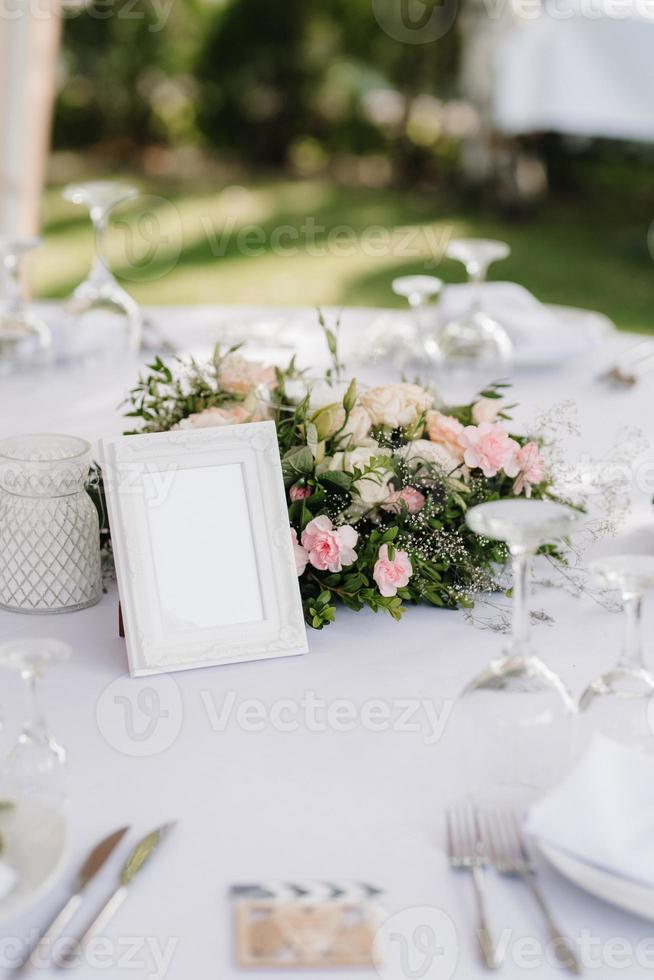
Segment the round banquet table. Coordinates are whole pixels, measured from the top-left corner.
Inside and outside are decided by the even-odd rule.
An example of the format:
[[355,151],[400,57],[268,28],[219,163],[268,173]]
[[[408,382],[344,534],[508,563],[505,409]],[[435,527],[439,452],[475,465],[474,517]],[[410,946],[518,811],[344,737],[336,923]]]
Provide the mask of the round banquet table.
[[[365,611],[355,614],[339,608],[336,623],[321,632],[310,631],[308,656],[195,670],[137,680],[128,679],[124,642],[117,634],[117,592],[110,586],[98,606],[68,615],[37,617],[0,613],[1,638],[53,635],[71,643],[75,657],[46,675],[47,712],[51,728],[68,749],[71,775],[69,860],[62,878],[30,910],[1,928],[0,966],[8,967],[19,943],[59,907],[89,847],[110,831],[129,822],[133,840],[169,819],[179,823],[106,930],[110,953],[95,966],[83,965],[77,975],[194,980],[234,977],[228,890],[233,883],[319,879],[370,882],[385,891],[384,908],[391,914],[433,906],[451,918],[456,934],[428,973],[389,973],[384,976],[470,979],[483,974],[473,934],[474,910],[470,880],[449,870],[443,850],[443,803],[462,790],[457,749],[439,729],[464,683],[497,653],[501,638],[467,623],[462,613],[410,607],[401,622]],[[561,402],[576,402],[580,435],[570,439],[569,454],[604,455],[626,424],[652,435],[654,407],[651,381],[613,392],[596,378],[637,337],[610,335],[587,355],[553,369],[519,373],[514,379],[515,424],[527,426],[535,412]],[[126,428],[118,406],[139,368],[134,362],[59,367],[44,374],[3,379],[0,394],[0,433],[61,430],[95,440]],[[575,694],[615,659],[622,623],[587,597],[549,589],[536,600],[556,621],[537,630],[538,645]],[[587,895],[542,864],[542,882],[558,920],[571,937],[588,941],[598,976],[649,977],[650,969],[608,953],[616,936],[633,949],[652,933],[652,925]],[[542,921],[518,883],[490,875],[487,884],[495,931],[507,930],[508,951],[501,976],[523,976],[517,942],[527,936],[546,943]],[[148,311],[169,338],[184,348],[200,349],[236,311],[218,307]],[[639,550],[654,551],[654,527],[646,454],[634,463],[633,507],[622,533]],[[322,351],[313,311],[293,311],[300,362],[319,361]],[[6,745],[22,719],[19,680],[3,673],[2,696]],[[83,925],[114,886],[125,844],[90,887],[88,906],[77,923]],[[388,707],[390,724],[374,726],[359,719],[351,730],[337,706],[344,699],[360,708],[377,701]],[[364,329],[373,311],[346,310],[343,334]],[[538,952],[528,960],[531,977],[551,977],[559,971]],[[397,724],[405,700],[420,704],[410,724]],[[246,704],[252,700],[273,712],[254,724]],[[314,704],[298,713],[296,725],[280,704]],[[154,690],[159,711],[153,714],[138,694]],[[652,637],[654,603],[646,602],[646,635]],[[374,380],[380,370],[360,370],[361,380]],[[306,978],[309,972],[288,970],[277,976]],[[61,975],[41,968],[42,977]]]

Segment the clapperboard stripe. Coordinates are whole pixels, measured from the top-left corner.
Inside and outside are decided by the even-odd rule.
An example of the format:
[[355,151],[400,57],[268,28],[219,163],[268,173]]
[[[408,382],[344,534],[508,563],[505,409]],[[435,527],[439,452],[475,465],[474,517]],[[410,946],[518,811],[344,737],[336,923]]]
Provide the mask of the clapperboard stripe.
[[338,899],[345,901],[363,901],[372,899],[382,894],[381,889],[366,883],[342,881],[333,882],[308,880],[296,882],[281,882],[275,881],[256,884],[241,884],[232,886],[231,894],[236,897],[258,899],[273,899],[281,901],[318,902]]

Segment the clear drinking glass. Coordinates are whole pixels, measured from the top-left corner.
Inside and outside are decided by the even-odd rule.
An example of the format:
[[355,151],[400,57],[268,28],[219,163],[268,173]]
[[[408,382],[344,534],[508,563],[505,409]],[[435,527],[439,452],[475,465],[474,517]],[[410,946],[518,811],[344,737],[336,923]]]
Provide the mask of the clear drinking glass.
[[49,731],[40,702],[40,683],[49,665],[65,662],[73,652],[67,644],[57,640],[48,638],[10,640],[0,644],[0,666],[17,671],[24,682],[27,703],[25,720],[17,740],[5,759],[2,769],[2,793],[9,798],[32,797],[45,797],[52,802],[63,802],[67,792],[66,751]]
[[406,299],[412,312],[410,317],[398,317],[395,311],[385,311],[362,332],[361,342],[349,359],[356,364],[374,364],[387,359],[396,369],[405,370],[410,362],[415,362],[418,371],[430,360],[425,349],[425,339],[433,335],[436,325],[436,307],[432,302],[442,289],[443,282],[437,277],[425,275],[396,277],[392,282],[392,288],[395,294]]
[[473,508],[467,513],[467,523],[474,532],[484,537],[505,542],[511,558],[513,581],[512,631],[499,658],[493,661],[465,687],[457,708],[462,727],[472,792],[481,803],[498,794],[512,797],[512,805],[527,801],[554,784],[565,770],[570,756],[576,705],[560,677],[537,655],[532,642],[528,593],[532,558],[541,545],[563,537],[577,525],[580,516],[569,507],[550,501],[517,499],[488,502]]
[[592,682],[582,694],[579,705],[582,729],[587,736],[596,731],[646,752],[654,753],[654,675],[646,668],[643,654],[641,616],[643,596],[646,590],[654,588],[654,556],[639,554],[625,554],[606,557],[592,562],[589,569],[600,583],[608,588],[621,591],[624,610],[624,631],[621,653],[615,665]]
[[27,236],[1,235],[0,240],[0,256],[2,261],[4,276],[4,290],[0,320],[0,367],[11,368],[19,366],[29,366],[48,361],[51,352],[52,340],[50,329],[44,321],[25,306],[23,299],[20,278],[21,259],[25,254],[39,245],[41,241],[37,236]]
[[434,276],[422,275],[396,277],[392,283],[392,288],[395,294],[406,298],[413,314],[410,333],[405,340],[403,355],[405,360],[411,358],[424,363],[427,351],[426,346],[433,337],[435,329],[435,322],[429,322],[431,312],[431,320],[435,321],[435,314],[434,309],[431,305],[434,298],[441,292],[443,285],[442,280]]
[[110,214],[117,205],[135,198],[139,192],[135,187],[112,181],[93,181],[68,185],[63,192],[64,199],[88,208],[95,233],[95,257],[89,274],[85,280],[76,287],[68,305],[68,311],[80,325],[83,317],[90,321],[91,313],[95,317],[100,313],[117,313],[124,322],[127,349],[137,352],[140,348],[143,326],[143,318],[139,306],[118,282],[110,270],[106,254],[105,242]]
[[428,346],[438,379],[447,381],[448,391],[455,399],[471,396],[490,382],[505,378],[511,367],[513,344],[504,326],[482,309],[482,288],[490,263],[509,256],[509,246],[501,241],[479,239],[455,239],[448,244],[445,253],[448,257],[464,263],[468,275],[472,296],[468,312],[442,326]]

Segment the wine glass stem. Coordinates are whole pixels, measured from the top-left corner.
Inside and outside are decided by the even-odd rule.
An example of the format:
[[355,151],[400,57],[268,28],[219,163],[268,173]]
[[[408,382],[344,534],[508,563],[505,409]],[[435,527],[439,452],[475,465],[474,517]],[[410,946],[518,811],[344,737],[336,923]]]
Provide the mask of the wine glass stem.
[[476,262],[469,264],[466,268],[471,288],[472,299],[471,306],[471,313],[476,313],[480,311],[482,304],[482,284],[484,283],[486,275],[486,268]]
[[422,326],[423,310],[425,303],[424,297],[419,294],[412,294],[409,298],[409,304],[413,314],[415,331],[418,339],[422,339],[423,331]]
[[94,227],[95,237],[95,256],[93,264],[93,273],[97,274],[106,274],[109,270],[108,264],[105,254],[105,242],[108,223],[109,211],[104,209],[96,208],[92,208],[90,212],[91,219]]
[[630,592],[622,594],[625,617],[625,626],[622,652],[620,660],[621,666],[633,669],[640,669],[644,667],[642,644],[642,630],[641,626],[642,612],[642,594]]
[[14,254],[10,253],[4,256],[5,281],[4,285],[5,293],[5,305],[8,312],[15,313],[21,309],[22,305],[22,297],[20,285],[19,271],[20,265],[18,257]]
[[530,618],[528,602],[528,591],[531,567],[531,553],[522,549],[511,550],[513,582],[512,654],[520,656],[526,655],[529,643],[530,625]]
[[40,706],[38,683],[39,677],[37,671],[29,670],[22,675],[25,682],[26,698],[26,716],[22,731],[23,735],[32,740],[38,741],[43,739],[47,730],[44,715]]

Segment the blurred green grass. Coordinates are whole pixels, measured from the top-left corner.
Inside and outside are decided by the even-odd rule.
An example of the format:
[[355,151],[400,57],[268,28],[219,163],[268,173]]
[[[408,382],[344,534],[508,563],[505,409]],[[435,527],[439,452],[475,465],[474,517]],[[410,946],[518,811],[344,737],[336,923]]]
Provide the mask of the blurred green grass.
[[[254,177],[220,185],[205,181],[190,187],[178,182],[133,180],[144,196],[116,211],[108,239],[108,252],[114,272],[139,302],[169,304],[222,303],[395,306],[402,303],[391,293],[390,282],[395,275],[428,272],[451,282],[464,279],[463,267],[442,258],[442,249],[449,236],[466,235],[500,238],[511,244],[511,257],[491,269],[491,279],[514,279],[543,301],[600,310],[622,329],[654,333],[654,264],[646,243],[651,216],[636,194],[621,202],[619,194],[603,195],[601,189],[549,199],[538,213],[520,219],[503,217],[448,192],[341,186],[327,179],[300,180]],[[58,185],[49,187],[44,198],[44,244],[31,261],[30,276],[34,294],[41,297],[65,297],[88,271],[94,244],[86,212],[62,201]],[[314,228],[306,238],[307,218]],[[274,248],[275,235],[280,236],[281,248]]]

